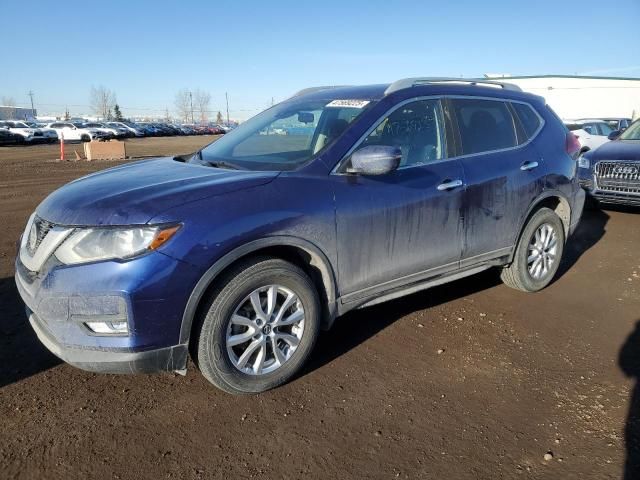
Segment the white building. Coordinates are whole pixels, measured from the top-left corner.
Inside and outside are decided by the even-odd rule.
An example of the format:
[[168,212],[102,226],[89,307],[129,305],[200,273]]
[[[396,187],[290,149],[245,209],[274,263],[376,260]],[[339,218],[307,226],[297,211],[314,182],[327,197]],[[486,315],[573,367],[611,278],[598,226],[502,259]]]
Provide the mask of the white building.
[[14,106],[6,106],[0,105],[0,120],[32,120],[37,114],[36,110],[31,110],[33,109]]
[[518,85],[522,90],[542,96],[558,115],[564,119],[613,117],[634,118],[640,117],[640,78],[607,77],[557,75],[525,76],[517,76],[490,74],[485,74],[487,78],[498,79]]

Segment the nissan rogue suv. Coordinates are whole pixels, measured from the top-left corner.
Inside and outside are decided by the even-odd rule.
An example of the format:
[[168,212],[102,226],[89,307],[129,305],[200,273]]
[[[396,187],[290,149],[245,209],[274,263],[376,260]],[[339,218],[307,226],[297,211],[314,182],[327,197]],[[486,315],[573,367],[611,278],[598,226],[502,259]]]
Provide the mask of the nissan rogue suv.
[[419,78],[400,80],[389,85],[310,88],[266,110],[191,156],[145,160],[101,171],[72,182],[48,195],[28,220],[16,261],[16,282],[31,324],[43,344],[62,360],[88,371],[123,373],[186,370],[189,353],[205,377],[221,389],[234,394],[262,392],[290,380],[310,357],[320,329],[328,329],[337,317],[353,309],[365,307],[496,267],[509,287],[532,293],[546,287],[556,275],[566,242],[579,222],[585,195],[576,178],[578,142],[540,97],[521,92],[516,86],[494,82]]

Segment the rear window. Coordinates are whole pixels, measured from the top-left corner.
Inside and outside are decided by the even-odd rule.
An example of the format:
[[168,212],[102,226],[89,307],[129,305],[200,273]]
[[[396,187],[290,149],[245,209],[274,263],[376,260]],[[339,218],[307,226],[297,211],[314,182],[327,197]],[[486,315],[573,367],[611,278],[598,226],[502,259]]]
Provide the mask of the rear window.
[[453,99],[452,104],[458,123],[462,146],[462,154],[465,155],[492,151],[515,147],[517,143],[514,121],[509,109],[505,102],[497,100],[471,99]]
[[513,102],[512,105],[519,119],[527,140],[531,139],[536,133],[540,127],[541,123],[540,118],[533,108],[527,104]]

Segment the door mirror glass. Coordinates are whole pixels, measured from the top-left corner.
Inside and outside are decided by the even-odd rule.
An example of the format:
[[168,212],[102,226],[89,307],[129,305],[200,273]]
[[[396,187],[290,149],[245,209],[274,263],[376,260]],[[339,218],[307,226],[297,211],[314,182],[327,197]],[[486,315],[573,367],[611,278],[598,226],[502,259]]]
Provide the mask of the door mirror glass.
[[622,133],[621,130],[615,130],[608,134],[608,139],[610,140],[614,140]]
[[402,152],[399,146],[388,146],[378,145],[376,146],[367,146],[360,149],[353,153],[351,157],[350,165],[347,169],[347,173],[366,175],[383,175],[397,169],[402,158]]

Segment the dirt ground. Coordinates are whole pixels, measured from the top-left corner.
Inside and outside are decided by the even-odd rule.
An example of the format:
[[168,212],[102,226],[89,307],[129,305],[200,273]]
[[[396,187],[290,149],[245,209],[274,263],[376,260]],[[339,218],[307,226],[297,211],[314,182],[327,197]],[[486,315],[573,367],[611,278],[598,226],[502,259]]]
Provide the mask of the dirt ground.
[[[493,271],[381,305],[353,312],[338,320],[333,330],[323,334],[309,366],[299,378],[276,390],[257,396],[233,397],[214,389],[191,364],[187,375],[112,376],[87,373],[61,363],[38,343],[26,320],[13,281],[14,244],[35,206],[53,189],[84,174],[114,165],[108,161],[54,163],[58,147],[0,148],[0,446],[0,478],[44,479],[106,478],[123,479],[277,478],[566,479],[622,479],[628,454],[627,479],[640,479],[640,471],[629,465],[640,462],[639,438],[640,388],[636,384],[640,371],[640,210],[623,209],[587,212],[575,237],[571,238],[560,278],[538,294],[522,294],[502,285]],[[205,137],[131,140],[131,149],[138,155],[187,153],[212,140]]]

